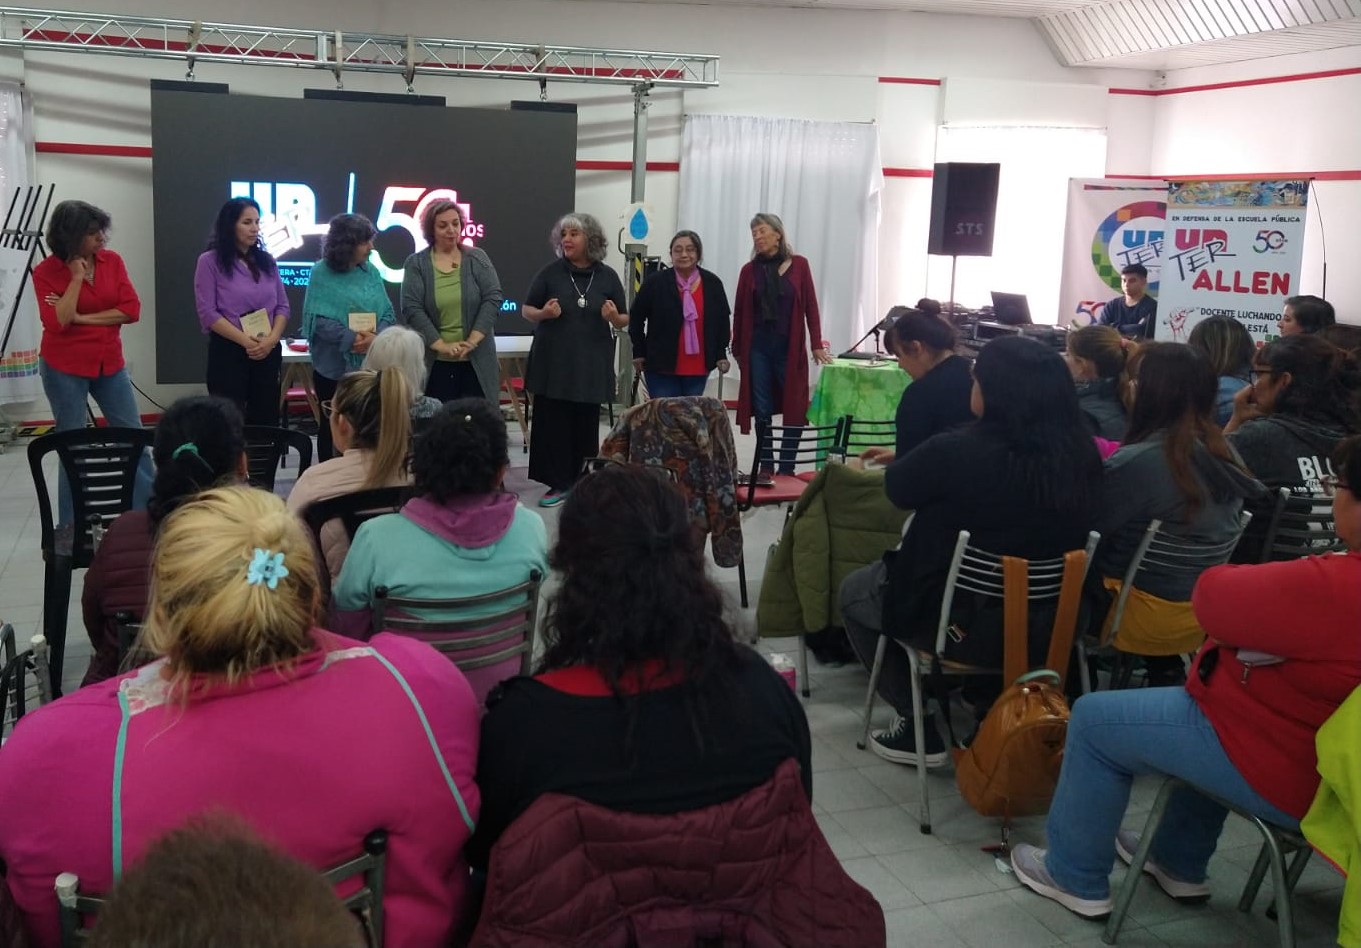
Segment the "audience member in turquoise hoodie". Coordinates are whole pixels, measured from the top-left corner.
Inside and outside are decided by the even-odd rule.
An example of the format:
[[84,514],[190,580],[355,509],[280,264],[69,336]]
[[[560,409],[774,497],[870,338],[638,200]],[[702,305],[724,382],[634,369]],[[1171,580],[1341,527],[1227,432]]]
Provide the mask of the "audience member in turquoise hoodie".
[[415,443],[412,472],[416,497],[405,504],[401,512],[372,519],[359,528],[334,589],[335,610],[331,627],[359,638],[369,637],[374,589],[385,585],[395,597],[426,599],[462,598],[501,590],[526,582],[533,570],[548,575],[546,530],[540,517],[519,505],[516,496],[501,488],[509,463],[507,429],[496,407],[483,399],[459,399],[445,404]]

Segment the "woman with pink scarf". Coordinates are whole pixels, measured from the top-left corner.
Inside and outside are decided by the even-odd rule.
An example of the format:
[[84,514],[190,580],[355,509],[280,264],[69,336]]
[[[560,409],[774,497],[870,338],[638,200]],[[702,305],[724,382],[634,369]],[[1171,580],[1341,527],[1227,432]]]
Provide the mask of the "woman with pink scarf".
[[681,229],[670,242],[672,269],[660,271],[643,282],[630,313],[629,331],[632,342],[635,371],[645,372],[648,393],[653,397],[703,396],[707,378],[715,367],[726,373],[730,367],[726,357],[731,331],[731,310],[723,283],[717,275],[698,266],[702,259],[702,243],[697,233]]

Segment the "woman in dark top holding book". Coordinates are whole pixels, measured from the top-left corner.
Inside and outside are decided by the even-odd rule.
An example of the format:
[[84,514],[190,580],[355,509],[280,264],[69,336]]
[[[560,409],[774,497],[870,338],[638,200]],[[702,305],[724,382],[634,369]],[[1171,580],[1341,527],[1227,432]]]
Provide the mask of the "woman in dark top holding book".
[[942,318],[919,310],[902,307],[889,314],[893,321],[888,331],[885,346],[912,380],[901,397],[895,416],[896,445],[894,450],[872,447],[861,453],[860,459],[885,464],[903,456],[935,434],[973,421],[970,403],[973,384],[969,360],[955,354],[956,334],[954,328]]
[[563,577],[547,613],[546,648],[537,676],[513,678],[491,693],[482,726],[477,779],[484,803],[467,855],[473,868],[486,868],[493,845],[514,820],[542,794],[558,793],[630,813],[674,814],[731,800],[769,781],[783,760],[796,759],[811,800],[811,745],[807,721],[792,688],[754,651],[737,643],[725,618],[722,595],[705,573],[702,549],[694,543],[683,497],[673,484],[640,467],[610,466],[581,478],[562,508],[558,541],[548,561]]

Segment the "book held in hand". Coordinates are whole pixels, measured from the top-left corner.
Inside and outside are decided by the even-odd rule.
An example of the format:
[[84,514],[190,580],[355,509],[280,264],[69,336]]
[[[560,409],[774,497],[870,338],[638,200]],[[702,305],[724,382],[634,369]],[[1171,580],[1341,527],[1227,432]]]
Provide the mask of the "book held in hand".
[[365,332],[374,333],[377,329],[377,315],[373,312],[350,312],[348,316],[348,328],[354,332]]
[[252,338],[261,338],[269,335],[272,329],[272,322],[266,310],[262,308],[246,314],[241,317],[241,329]]

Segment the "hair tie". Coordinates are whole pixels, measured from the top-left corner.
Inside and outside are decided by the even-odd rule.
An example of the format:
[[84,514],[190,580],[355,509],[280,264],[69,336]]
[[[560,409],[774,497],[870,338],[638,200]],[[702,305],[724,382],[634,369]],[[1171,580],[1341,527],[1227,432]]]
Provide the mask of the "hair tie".
[[464,423],[471,423],[473,417],[469,414],[465,414],[463,417]]
[[186,442],[175,448],[171,455],[172,460],[176,460],[184,453],[190,453],[202,460],[198,447],[194,442]]
[[276,589],[280,580],[289,575],[289,571],[284,564],[285,554],[255,547],[253,558],[249,566],[246,580],[249,586],[265,584],[271,591]]

